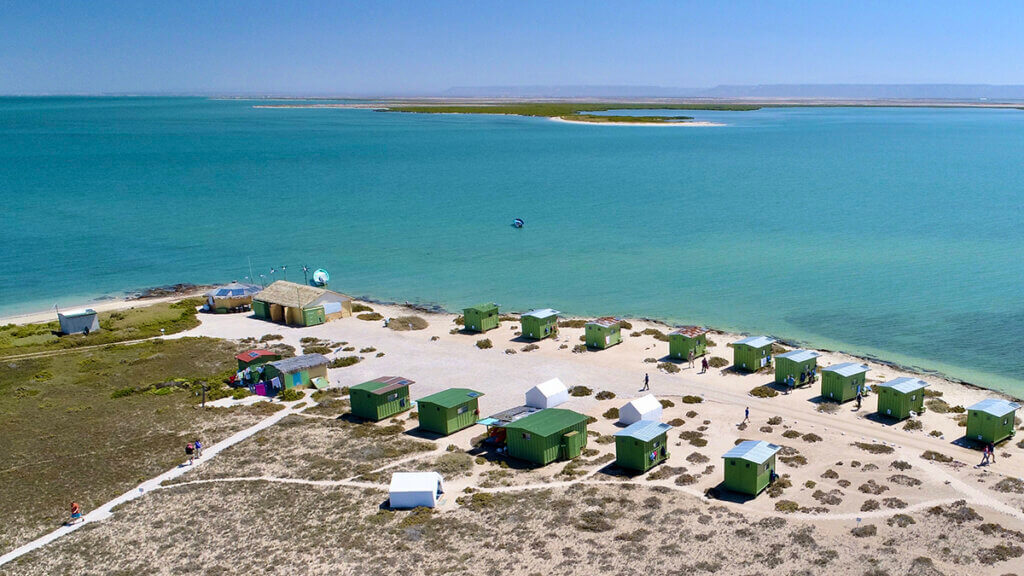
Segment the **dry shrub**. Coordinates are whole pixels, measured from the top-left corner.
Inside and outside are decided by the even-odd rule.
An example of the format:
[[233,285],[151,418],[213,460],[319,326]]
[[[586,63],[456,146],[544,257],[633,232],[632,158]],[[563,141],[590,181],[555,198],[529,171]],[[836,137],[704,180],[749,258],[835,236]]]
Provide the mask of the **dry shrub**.
[[361,320],[368,321],[379,321],[383,319],[383,317],[380,313],[374,312],[367,313],[358,314],[356,317]]
[[772,398],[778,396],[779,394],[775,389],[767,385],[762,385],[754,388],[749,391],[750,395],[755,397],[762,398]]
[[388,324],[389,328],[396,331],[412,331],[425,329],[429,326],[429,322],[424,318],[417,316],[401,316],[392,319]]

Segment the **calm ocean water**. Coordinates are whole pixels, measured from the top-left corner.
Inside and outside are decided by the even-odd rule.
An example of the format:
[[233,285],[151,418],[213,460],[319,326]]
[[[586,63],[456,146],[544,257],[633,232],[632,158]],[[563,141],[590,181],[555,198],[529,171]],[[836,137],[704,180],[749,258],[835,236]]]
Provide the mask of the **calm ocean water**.
[[[196,99],[0,98],[0,315],[31,311],[159,284],[240,280],[249,275],[249,257],[257,275],[286,264],[288,278],[302,280],[301,265],[328,268],[338,290],[383,299],[437,303],[453,309],[482,300],[495,300],[509,310],[551,306],[578,315],[636,315],[770,334],[939,370],[983,386],[1024,394],[1024,305],[1021,287],[1024,263],[1024,110],[804,108],[692,113],[699,119],[728,123],[716,128],[580,126],[533,118],[382,113],[365,110],[255,109],[252,102]],[[522,231],[508,226],[514,216],[527,220]]]

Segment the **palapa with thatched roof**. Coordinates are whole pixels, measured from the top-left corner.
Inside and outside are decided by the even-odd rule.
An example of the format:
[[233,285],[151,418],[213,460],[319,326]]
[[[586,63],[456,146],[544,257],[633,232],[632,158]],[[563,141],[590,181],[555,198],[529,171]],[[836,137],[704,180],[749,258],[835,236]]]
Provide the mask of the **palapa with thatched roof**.
[[255,317],[296,326],[309,326],[316,325],[339,318],[352,315],[352,298],[346,295],[322,288],[285,281],[276,281],[253,297],[252,307]]

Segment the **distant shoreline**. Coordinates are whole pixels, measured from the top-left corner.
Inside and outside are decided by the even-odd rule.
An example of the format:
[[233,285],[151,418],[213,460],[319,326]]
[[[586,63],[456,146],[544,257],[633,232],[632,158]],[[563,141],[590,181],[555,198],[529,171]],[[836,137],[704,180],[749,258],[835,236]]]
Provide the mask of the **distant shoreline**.
[[672,127],[688,126],[691,127],[716,127],[727,126],[727,124],[721,123],[701,121],[682,121],[674,122],[670,121],[662,122],[640,122],[618,121],[596,121],[572,120],[565,117],[552,117],[548,120],[563,123],[584,125],[615,126]]

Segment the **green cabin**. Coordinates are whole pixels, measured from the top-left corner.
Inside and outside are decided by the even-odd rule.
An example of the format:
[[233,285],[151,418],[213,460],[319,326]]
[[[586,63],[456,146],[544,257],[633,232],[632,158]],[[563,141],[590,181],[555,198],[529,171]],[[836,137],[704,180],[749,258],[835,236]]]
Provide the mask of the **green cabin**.
[[390,417],[410,409],[411,405],[409,387],[414,381],[401,377],[393,377],[385,376],[354,386],[349,389],[352,414],[368,420],[379,421]]
[[328,375],[327,371],[329,360],[321,354],[305,354],[305,355],[282,359],[265,364],[262,379],[267,382],[272,382],[276,377],[282,390],[300,386],[306,386],[311,384],[313,379],[318,378],[327,379]]
[[505,426],[507,452],[509,456],[541,465],[545,465],[556,460],[570,460],[579,456],[587,443],[587,417],[574,411],[549,407],[514,421]]
[[869,370],[868,365],[849,362],[826,367],[822,370],[821,385],[821,397],[840,403],[844,403],[857,397],[858,392],[863,390],[866,379],[866,374]]
[[775,369],[775,384],[786,384],[791,380],[795,386],[810,384],[817,370],[817,359],[820,355],[818,352],[798,349],[779,354],[774,357]]
[[990,398],[981,401],[969,407],[968,412],[966,437],[970,440],[987,443],[995,444],[1013,436],[1015,432],[1015,413],[1021,406],[1017,403],[995,398]]
[[621,342],[621,328],[618,318],[608,317],[602,317],[585,324],[585,343],[588,348],[605,349]]
[[238,371],[240,372],[248,368],[254,367],[281,359],[281,355],[274,351],[262,349],[254,349],[236,355],[236,359],[238,364]]
[[734,359],[733,368],[740,371],[755,372],[770,365],[772,361],[771,350],[776,340],[765,336],[752,336],[733,343]]
[[522,336],[538,340],[557,334],[557,319],[560,312],[549,308],[533,310],[521,315],[520,319]]
[[671,425],[655,421],[642,420],[634,423],[614,434],[616,445],[616,463],[619,467],[637,471],[642,473],[667,460],[669,454],[667,448],[667,432],[672,429]]
[[419,425],[421,429],[446,436],[473,425],[479,416],[478,398],[484,394],[473,390],[462,388],[452,388],[421,398],[417,402]]
[[923,408],[924,390],[928,385],[925,381],[916,378],[900,377],[873,387],[877,397],[877,415],[898,420],[903,420],[911,416],[911,412],[921,414]]
[[688,360],[691,352],[695,358],[706,354],[707,344],[707,330],[703,328],[694,326],[684,326],[668,334],[669,342],[669,356],[681,360]]
[[498,327],[500,322],[499,317],[499,309],[498,305],[491,303],[464,308],[463,312],[464,322],[464,329],[477,332],[484,332]]
[[776,468],[776,454],[782,447],[763,441],[743,441],[723,455],[724,462],[724,488],[734,492],[756,496],[770,484]]

